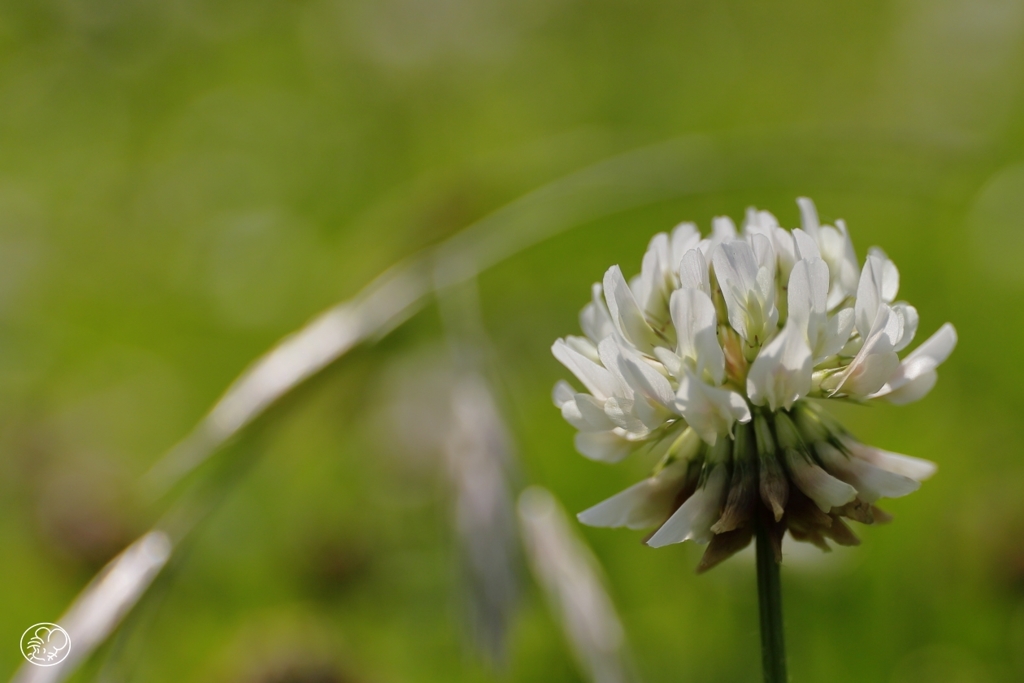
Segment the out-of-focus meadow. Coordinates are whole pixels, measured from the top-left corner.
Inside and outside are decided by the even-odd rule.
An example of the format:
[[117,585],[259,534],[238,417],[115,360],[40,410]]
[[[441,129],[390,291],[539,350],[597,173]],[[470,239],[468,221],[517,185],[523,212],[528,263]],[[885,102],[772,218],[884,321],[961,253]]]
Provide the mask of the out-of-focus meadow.
[[[950,319],[961,340],[932,394],[916,405],[841,409],[842,418],[863,441],[939,462],[939,473],[913,496],[885,503],[896,522],[859,530],[862,547],[829,555],[789,546],[782,579],[793,681],[976,683],[1024,680],[1024,366],[1018,362],[1024,331],[1024,3],[1017,0],[647,3],[512,0],[166,0],[15,0],[0,7],[0,675],[21,664],[17,638],[32,623],[55,620],[102,565],[148,528],[170,504],[139,483],[149,468],[186,433],[253,359],[326,308],[353,295],[391,264],[441,241],[532,190],[618,154],[647,149],[605,169],[622,196],[574,194],[567,208],[552,200],[508,223],[503,240],[543,222],[554,235],[504,259],[373,344],[362,345],[283,401],[192,476],[212,478],[215,504],[115,637],[84,665],[74,680],[191,681],[588,681],[519,550],[482,566],[519,575],[520,587],[494,599],[491,612],[510,617],[489,664],[483,622],[474,620],[451,459],[442,454],[453,376],[469,365],[488,379],[508,436],[509,486],[544,485],[574,513],[637,481],[651,463],[596,464],[573,453],[571,429],[550,404],[551,385],[567,374],[548,353],[554,338],[578,331],[576,315],[609,264],[634,274],[649,237],[687,219],[707,229],[714,214],[740,218],[748,204],[771,210],[789,228],[798,225],[796,196],[813,197],[824,220],[846,219],[859,255],[880,244],[901,268],[901,295],[919,307],[922,338]],[[753,561],[741,555],[703,577],[694,574],[699,548],[648,549],[637,532],[575,528],[599,559],[628,641],[627,676],[646,683],[755,681],[761,676]]]

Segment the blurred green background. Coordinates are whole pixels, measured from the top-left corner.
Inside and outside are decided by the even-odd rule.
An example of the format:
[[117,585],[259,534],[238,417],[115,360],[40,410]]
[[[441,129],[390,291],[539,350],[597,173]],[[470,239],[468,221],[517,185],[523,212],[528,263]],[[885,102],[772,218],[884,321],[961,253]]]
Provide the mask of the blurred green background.
[[[140,476],[191,427],[253,358],[327,306],[349,297],[396,260],[443,239],[530,190],[612,155],[682,137],[697,150],[685,182],[653,202],[579,225],[490,269],[478,281],[490,363],[518,457],[519,482],[546,485],[574,513],[638,480],[646,463],[600,466],[573,453],[571,429],[550,404],[551,385],[568,374],[548,354],[553,338],[577,332],[576,314],[609,264],[635,274],[649,237],[680,222],[764,207],[795,227],[797,195],[813,197],[824,220],[846,219],[859,255],[880,244],[902,269],[901,295],[920,310],[922,338],[950,319],[961,341],[929,398],[908,407],[845,408],[840,417],[866,443],[935,460],[940,472],[915,495],[886,504],[896,522],[859,530],[862,547],[826,556],[790,546],[783,577],[792,680],[980,683],[1024,680],[1024,366],[1018,364],[1024,330],[1024,7],[1020,0],[656,3],[562,0],[164,0],[11,0],[0,9],[0,678],[19,666],[18,637],[29,624],[54,620],[95,572],[163,509],[137,492]],[[465,644],[445,466],[412,447],[421,424],[394,407],[432,401],[424,374],[446,357],[439,313],[432,305],[376,346],[359,349],[290,399],[222,456],[254,462],[130,622],[118,645],[102,650],[75,680],[200,681],[581,681],[562,635],[528,578],[510,632],[506,662],[494,670]],[[624,624],[638,681],[753,682],[760,677],[753,562],[741,556],[703,577],[693,575],[699,548],[647,549],[636,532],[580,529],[602,563]],[[315,665],[303,680],[289,673],[290,661]]]

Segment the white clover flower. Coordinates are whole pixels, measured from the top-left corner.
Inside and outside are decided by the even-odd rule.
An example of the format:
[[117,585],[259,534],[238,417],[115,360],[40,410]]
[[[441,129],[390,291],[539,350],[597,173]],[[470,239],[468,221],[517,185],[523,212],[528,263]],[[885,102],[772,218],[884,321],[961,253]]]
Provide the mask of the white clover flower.
[[585,336],[557,339],[552,353],[583,385],[582,393],[563,380],[556,385],[553,399],[567,421],[578,430],[574,443],[581,454],[595,460],[614,463],[637,451],[652,452],[660,462],[652,477],[579,514],[580,521],[596,527],[657,528],[646,543],[656,547],[688,540],[710,543],[699,569],[708,569],[750,543],[756,522],[768,525],[779,557],[783,532],[828,549],[827,538],[844,545],[859,542],[841,517],[868,524],[889,518],[873,504],[880,498],[907,495],[936,470],[930,462],[882,451],[859,443],[820,407],[825,399],[903,404],[922,398],[936,384],[936,368],[951,354],[958,337],[948,322],[901,361],[898,354],[912,342],[920,320],[915,307],[898,300],[899,271],[881,249],[871,249],[861,269],[844,223],[821,225],[813,202],[800,198],[802,228],[785,230],[771,213],[749,209],[741,233],[729,218],[714,218],[711,237],[704,238],[691,222],[652,238],[638,276],[627,282],[617,264],[608,270],[579,317]]

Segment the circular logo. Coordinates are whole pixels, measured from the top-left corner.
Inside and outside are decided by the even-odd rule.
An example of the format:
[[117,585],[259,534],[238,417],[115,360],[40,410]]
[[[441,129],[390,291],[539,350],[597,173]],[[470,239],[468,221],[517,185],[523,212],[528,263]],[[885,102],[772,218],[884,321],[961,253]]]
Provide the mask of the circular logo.
[[38,623],[28,628],[21,637],[21,650],[24,657],[32,664],[40,666],[52,666],[58,664],[66,658],[70,651],[71,642],[68,633],[59,625],[52,623]]

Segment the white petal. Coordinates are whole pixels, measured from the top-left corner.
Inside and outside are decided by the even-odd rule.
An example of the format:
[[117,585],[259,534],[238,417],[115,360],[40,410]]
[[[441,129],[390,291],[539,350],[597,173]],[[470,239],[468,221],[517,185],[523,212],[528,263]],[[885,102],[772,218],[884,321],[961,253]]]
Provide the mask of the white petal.
[[589,339],[596,344],[606,337],[615,333],[615,328],[613,324],[606,304],[603,298],[603,290],[600,283],[593,283],[592,288],[592,300],[582,310],[579,317],[580,327]]
[[803,337],[803,333],[798,327],[786,325],[777,337],[761,350],[750,369],[747,380],[747,392],[755,406],[767,403],[772,411],[783,408],[788,410],[795,402],[807,394],[811,387],[812,365],[811,353]]
[[675,352],[660,346],[653,349],[655,358],[662,364],[671,376],[678,378],[682,375],[683,361]]
[[857,489],[829,474],[818,465],[808,461],[806,457],[792,449],[786,449],[786,461],[793,480],[804,494],[813,500],[822,511],[827,513],[834,507],[839,507],[857,498]]
[[836,227],[822,225],[816,237],[823,259],[828,263],[830,272],[830,287],[828,305],[830,311],[857,292],[860,272],[856,255],[844,223],[836,220]]
[[750,236],[750,244],[759,270],[762,268],[767,269],[771,275],[772,284],[774,287],[774,278],[776,266],[776,257],[770,239],[764,235],[758,234]]
[[896,498],[912,493],[920,488],[920,482],[909,477],[880,468],[861,458],[844,453],[827,443],[820,443],[815,446],[815,451],[829,472],[856,488],[861,499],[871,504],[880,498]]
[[946,323],[927,340],[907,356],[905,363],[901,370],[901,376],[910,378],[920,374],[921,370],[925,368],[933,369],[944,362],[954,350],[958,340],[957,334],[953,324]]
[[842,440],[845,447],[857,457],[861,458],[874,465],[888,471],[919,481],[926,480],[936,472],[937,466],[932,462],[922,459],[886,451],[866,445],[847,437]]
[[938,376],[936,371],[932,370],[916,377],[898,388],[884,395],[885,400],[896,405],[903,405],[918,401],[929,393],[937,382]]
[[750,243],[743,240],[731,240],[720,245],[712,255],[712,258],[719,280],[728,282],[741,291],[752,289],[755,284],[758,263]]
[[612,374],[605,368],[586,357],[570,347],[564,340],[559,339],[552,345],[552,352],[556,359],[569,369],[594,396],[601,399],[614,395],[618,384]]
[[604,411],[607,417],[626,435],[639,439],[646,437],[651,430],[642,419],[637,416],[636,403],[633,399],[622,397],[613,397],[606,400],[604,404]]
[[916,333],[919,322],[919,315],[915,307],[905,302],[896,302],[892,307],[894,311],[901,319],[902,333],[901,337],[895,344],[894,350],[898,352],[904,349],[913,339]]
[[[618,383],[615,396],[606,401],[605,406],[606,413],[619,426],[635,438],[645,437],[648,432],[661,426],[663,422],[671,416],[672,412],[653,397],[634,389],[635,384],[641,384],[632,371],[628,377],[624,373],[626,367],[624,354],[628,353],[637,358],[636,353],[613,338],[607,338],[599,344],[599,353],[605,366]],[[637,390],[644,387],[646,392],[650,387],[637,386]]]
[[743,225],[743,232],[748,235],[757,234],[768,235],[774,228],[779,226],[778,219],[768,211],[762,210],[758,210],[752,206],[746,209]]
[[899,282],[899,274],[894,263],[879,248],[871,248],[858,284],[856,305],[857,329],[862,336],[866,336],[880,305],[892,303],[898,290]]
[[620,338],[607,337],[598,344],[598,352],[601,363],[614,380],[615,384],[611,395],[620,396],[632,399],[634,393],[632,388],[622,373],[621,368],[621,357],[624,346]]
[[815,351],[815,362],[836,354],[842,350],[849,339],[855,325],[855,316],[853,308],[845,308],[840,310],[828,320],[824,342]]
[[798,260],[796,244],[793,235],[790,231],[783,228],[777,228],[773,231],[772,238],[772,243],[775,250],[778,261],[778,267],[783,281],[787,281],[793,267]]
[[589,394],[579,393],[574,396],[573,404],[566,403],[563,407],[563,416],[565,416],[565,409],[570,405],[575,405],[576,411],[583,420],[584,426],[577,426],[582,431],[606,431],[614,429],[616,425],[606,414],[604,408],[605,402],[596,399]]
[[604,276],[603,287],[610,315],[613,323],[622,337],[644,352],[650,352],[657,338],[652,329],[646,321],[640,307],[626,282],[618,266],[611,266]]
[[800,210],[802,229],[813,237],[817,237],[817,235],[820,224],[816,208],[812,200],[801,196],[797,201]]
[[755,279],[756,289],[747,295],[747,330],[750,336],[744,338],[752,345],[758,345],[765,342],[776,329],[778,318],[778,311],[775,305],[777,260],[770,241],[762,235],[756,234],[749,237],[757,268]]
[[752,417],[749,407],[746,401],[739,393],[732,391],[727,391],[727,396],[730,414],[736,421],[744,424],[751,421]]
[[600,359],[595,345],[589,338],[569,335],[564,338],[565,343],[573,350],[594,362],[599,363]]
[[675,398],[674,391],[666,378],[645,361],[638,354],[622,347],[620,358],[620,369],[627,382],[638,393],[648,400],[666,407],[672,406]]
[[681,289],[698,289],[710,297],[712,293],[710,286],[708,264],[700,249],[692,249],[684,253],[679,266],[679,276]]
[[821,252],[815,239],[808,233],[800,229],[794,229],[792,233],[795,245],[795,254],[796,260],[821,258]]
[[710,297],[702,291],[695,289],[681,289],[673,292],[670,302],[671,317],[677,333],[677,353],[702,378],[706,373],[715,384],[721,384],[725,375],[725,357],[717,337],[717,318],[714,305]]
[[753,250],[748,243],[739,240],[721,244],[715,251],[712,258],[717,278],[726,302],[730,325],[745,339],[750,340],[753,331],[748,331],[748,301],[752,293],[758,290],[757,278],[759,269]]
[[899,359],[894,350],[896,343],[902,335],[902,319],[894,313],[888,305],[880,304],[868,338],[846,369],[830,383],[836,385],[831,394],[842,392],[851,396],[866,397],[875,393],[882,387],[899,365]]
[[884,251],[877,247],[872,247],[869,251],[869,257],[876,257],[881,263],[880,294],[883,301],[889,303],[893,302],[898,292],[900,279],[898,270],[894,262],[888,258]]
[[764,322],[761,328],[762,340],[767,338],[775,329],[778,317],[778,313],[775,307],[775,271],[773,267],[760,266],[756,276],[758,299],[761,310],[761,318]]
[[839,353],[840,356],[849,357],[857,356],[856,355],[864,345],[864,339],[857,334],[852,334]]
[[712,228],[711,241],[719,243],[729,240],[735,239],[737,235],[735,224],[728,216],[713,217]]
[[866,341],[865,346],[869,347],[876,352],[883,351],[895,350],[896,345],[903,336],[903,317],[897,315],[893,309],[886,305],[880,307],[888,313],[887,320],[883,323],[878,324],[879,331],[877,337],[873,332]]
[[674,279],[670,242],[667,233],[658,233],[653,237],[643,258],[641,272],[639,278],[640,287],[634,292],[637,301],[641,308],[651,316],[657,318],[663,314],[667,303],[667,297]]
[[672,409],[667,408],[660,403],[637,395],[634,404],[633,411],[644,424],[649,431],[655,430],[662,426],[666,420],[676,417],[678,413],[673,403]]
[[574,444],[577,451],[582,455],[592,460],[610,463],[619,462],[637,448],[637,444],[626,439],[611,431],[606,432],[578,432],[574,438]]
[[853,372],[848,375],[841,386],[842,392],[852,397],[866,397],[871,395],[879,389],[898,366],[899,360],[894,351],[885,353],[871,354],[864,357]]
[[563,419],[576,429],[580,431],[589,431],[589,424],[582,415],[575,400],[563,404],[560,408]]
[[555,385],[552,392],[552,399],[555,406],[559,408],[565,403],[574,401],[575,394],[577,393],[573,387],[565,380],[559,380]]
[[687,222],[683,222],[676,226],[673,230],[671,236],[671,243],[672,265],[677,266],[687,252],[697,248],[701,240],[700,232],[695,224]]
[[655,476],[642,481],[582,512],[576,515],[581,523],[594,527],[624,527],[632,529],[643,529],[662,523],[672,511],[675,499],[684,480],[690,463],[684,460],[678,460],[669,465]]
[[[892,394],[921,378],[934,374],[935,369],[947,359],[957,344],[957,334],[955,328],[947,322],[930,337],[906,357],[885,385],[872,398],[887,396],[892,401]],[[917,385],[914,391],[908,391],[903,394],[902,401],[904,403],[916,400],[926,394],[934,384],[934,380],[929,377]]]
[[710,474],[704,486],[696,491],[658,530],[646,543],[651,547],[659,547],[688,540],[703,543],[710,541],[713,535],[710,528],[720,516],[726,484],[728,480],[726,468],[718,465]]
[[796,325],[802,330],[809,345],[813,348],[818,345],[818,341],[825,331],[826,319],[826,305],[829,283],[829,269],[821,258],[801,259],[794,266],[788,283],[788,304],[790,324]]
[[877,256],[869,255],[865,262],[859,283],[855,308],[856,318],[856,329],[863,338],[867,337],[878,313],[879,307],[882,303],[881,296],[881,265]]
[[732,240],[736,238],[737,233],[735,225],[731,218],[724,216],[719,216],[712,219],[712,230],[711,234],[708,238],[700,240],[697,247],[710,262],[712,255],[719,245],[724,242]]
[[692,371],[686,369],[676,396],[675,407],[687,422],[707,444],[714,445],[719,435],[730,433],[733,425],[736,421],[743,423],[750,421],[751,415],[748,407],[742,396],[732,391],[711,386],[698,379]]

